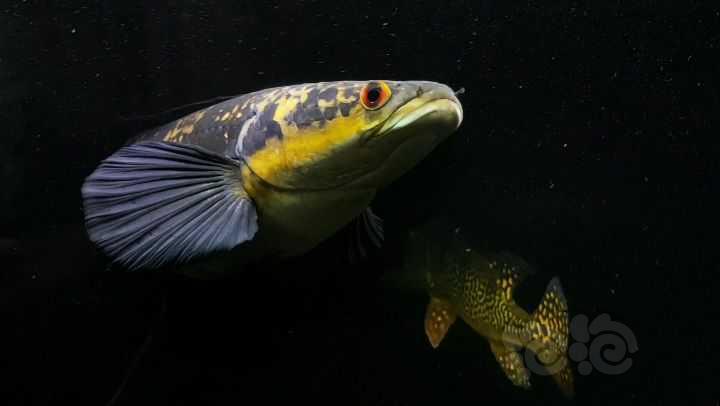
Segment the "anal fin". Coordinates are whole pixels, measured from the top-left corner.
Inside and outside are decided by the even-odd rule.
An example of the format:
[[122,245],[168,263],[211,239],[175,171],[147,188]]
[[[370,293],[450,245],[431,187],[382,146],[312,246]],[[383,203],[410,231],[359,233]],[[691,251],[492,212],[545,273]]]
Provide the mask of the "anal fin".
[[456,319],[457,316],[450,303],[445,300],[434,297],[431,297],[430,301],[427,307],[425,319],[425,332],[433,348],[437,348]]
[[568,361],[566,360],[565,364],[560,371],[557,371],[554,375],[553,373],[553,378],[563,394],[565,396],[570,399],[574,398],[575,393],[574,386],[574,378],[572,370]]
[[522,355],[518,352],[516,347],[505,344],[499,341],[490,341],[490,347],[496,359],[506,375],[514,385],[526,389],[530,389],[529,373],[524,364]]

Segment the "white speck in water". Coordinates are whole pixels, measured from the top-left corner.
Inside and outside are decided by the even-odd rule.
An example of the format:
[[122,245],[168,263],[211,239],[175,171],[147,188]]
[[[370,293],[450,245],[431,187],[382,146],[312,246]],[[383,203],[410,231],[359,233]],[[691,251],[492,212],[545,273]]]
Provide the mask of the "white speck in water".
[[77,32],[76,28],[72,28],[71,31],[72,34],[75,34]]
[[562,148],[567,148],[568,144],[566,143],[565,142],[562,146],[564,147]]
[[615,294],[615,290],[614,289],[610,289],[610,292],[613,296]]

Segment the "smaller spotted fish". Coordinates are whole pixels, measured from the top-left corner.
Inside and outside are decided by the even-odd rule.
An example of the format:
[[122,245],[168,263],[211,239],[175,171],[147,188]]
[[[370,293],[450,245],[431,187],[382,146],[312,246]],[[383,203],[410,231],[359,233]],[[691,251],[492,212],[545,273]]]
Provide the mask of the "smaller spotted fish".
[[[516,303],[513,297],[514,290],[524,278],[535,271],[519,257],[509,253],[483,254],[474,250],[461,236],[458,229],[444,228],[439,223],[431,222],[424,227],[410,232],[406,247],[404,265],[417,281],[422,273],[424,289],[430,296],[425,315],[425,332],[432,348],[438,347],[458,317],[488,340],[492,352],[507,377],[515,385],[526,389],[530,388],[530,372],[551,374],[565,396],[571,399],[574,395],[573,375],[567,357],[568,337],[568,307],[558,277],[551,279],[537,308],[530,314]],[[522,349],[529,349],[531,353],[527,353]]]

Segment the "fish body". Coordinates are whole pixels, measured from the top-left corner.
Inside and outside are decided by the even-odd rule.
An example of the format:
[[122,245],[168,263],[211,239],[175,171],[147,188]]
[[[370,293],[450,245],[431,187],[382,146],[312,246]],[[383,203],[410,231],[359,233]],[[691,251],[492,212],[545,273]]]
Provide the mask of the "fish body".
[[[508,253],[482,253],[473,249],[458,231],[438,222],[432,222],[411,232],[407,242],[405,254],[407,271],[422,276],[429,299],[425,317],[425,332],[432,347],[437,348],[458,317],[489,342],[491,350],[506,375],[515,386],[530,388],[530,373],[526,364],[527,354],[523,355],[520,350],[528,349],[538,357],[543,372],[552,375],[564,394],[571,398],[574,394],[572,371],[567,358],[568,318],[567,304],[558,278],[551,280],[539,305],[534,312],[529,313],[516,303],[513,297],[514,290],[523,279],[534,272],[530,266],[518,256]],[[531,372],[539,372],[535,367]]]
[[371,212],[370,205],[376,193],[412,168],[462,123],[462,107],[451,88],[436,82],[372,80],[311,83],[270,88],[239,96],[187,115],[179,119],[136,136],[100,164],[84,183],[82,193],[86,227],[91,240],[116,263],[130,269],[152,269],[200,262],[225,264],[232,269],[244,263],[267,257],[282,258],[305,253],[352,221],[375,241],[382,235],[380,220]]

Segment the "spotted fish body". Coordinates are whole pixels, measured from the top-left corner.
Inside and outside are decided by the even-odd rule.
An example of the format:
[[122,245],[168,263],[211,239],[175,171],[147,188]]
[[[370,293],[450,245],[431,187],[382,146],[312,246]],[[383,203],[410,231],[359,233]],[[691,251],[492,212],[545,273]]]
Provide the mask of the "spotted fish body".
[[410,235],[406,249],[408,271],[419,273],[425,276],[425,287],[431,299],[426,310],[425,331],[432,348],[438,347],[450,328],[458,317],[488,341],[492,352],[506,375],[515,386],[530,388],[530,374],[520,350],[528,349],[538,357],[545,372],[551,373],[564,394],[569,397],[573,396],[573,378],[567,358],[568,322],[567,306],[558,278],[552,278],[539,305],[533,313],[528,313],[513,300],[513,292],[520,281],[533,272],[529,265],[517,256],[508,253],[498,254],[480,254],[462,239],[457,230],[452,230],[437,223],[432,223],[425,228],[413,231]]
[[459,126],[462,120],[462,110],[453,90],[436,82],[410,81],[338,81],[282,86],[249,93],[203,109],[134,137],[121,149],[103,161],[86,180],[82,189],[86,223],[90,239],[115,261],[130,269],[151,268],[180,265],[202,259],[209,263],[215,258],[230,268],[265,257],[281,258],[305,253],[349,223],[355,222],[369,234],[381,234],[378,219],[370,212],[370,204],[376,193],[413,167]]

